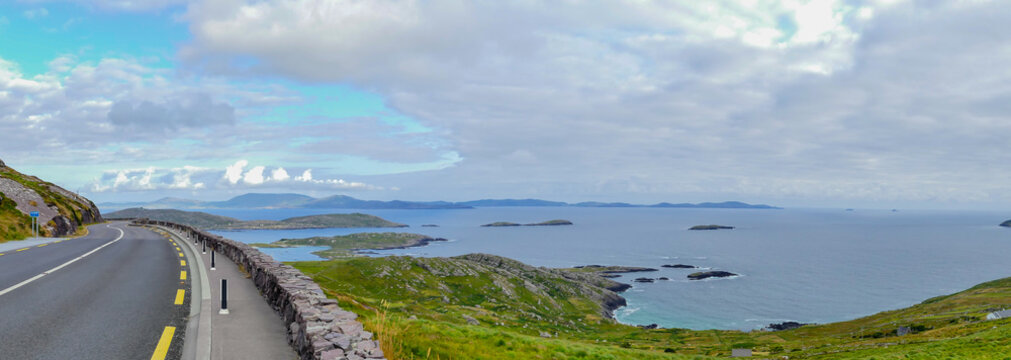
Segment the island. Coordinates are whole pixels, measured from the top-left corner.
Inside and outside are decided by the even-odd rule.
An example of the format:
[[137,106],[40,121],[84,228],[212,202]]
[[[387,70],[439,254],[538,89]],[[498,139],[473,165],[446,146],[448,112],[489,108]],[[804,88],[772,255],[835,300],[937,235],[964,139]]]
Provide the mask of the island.
[[688,230],[713,230],[730,229],[734,229],[734,227],[732,226],[728,226],[711,224],[709,225],[699,225],[693,226]]
[[385,250],[424,246],[436,241],[447,241],[443,238],[433,238],[426,235],[407,233],[384,232],[382,233],[357,233],[348,235],[327,237],[315,237],[295,239],[283,239],[269,244],[259,243],[250,244],[251,246],[263,248],[282,248],[304,246],[326,246],[330,249],[313,252],[313,254],[330,259],[356,256],[362,250]]
[[257,220],[245,221],[234,218],[201,212],[186,211],[170,209],[155,209],[131,208],[114,212],[106,215],[107,219],[145,218],[152,220],[172,222],[210,230],[280,230],[303,229],[338,228],[392,228],[407,227],[408,225],[392,222],[376,216],[361,213],[341,214],[329,214],[294,217],[281,220]]
[[433,224],[425,224],[421,225],[421,227],[439,227],[439,225]]
[[666,264],[661,266],[661,267],[666,268],[674,268],[689,269],[693,269],[697,267],[692,265],[678,264]]
[[1005,227],[1011,227],[1011,220],[1007,220],[1000,224],[1000,226]]
[[644,283],[653,283],[654,281],[654,279],[650,278],[641,277],[639,278],[634,279],[635,282]]
[[687,278],[691,280],[700,280],[712,277],[729,277],[739,275],[730,272],[722,271],[707,271],[705,272],[697,272],[687,275]]
[[506,222],[502,221],[481,225],[483,227],[500,227],[523,226],[551,226],[574,225],[570,220],[555,219],[557,220],[552,220],[536,223],[522,224],[510,222]]

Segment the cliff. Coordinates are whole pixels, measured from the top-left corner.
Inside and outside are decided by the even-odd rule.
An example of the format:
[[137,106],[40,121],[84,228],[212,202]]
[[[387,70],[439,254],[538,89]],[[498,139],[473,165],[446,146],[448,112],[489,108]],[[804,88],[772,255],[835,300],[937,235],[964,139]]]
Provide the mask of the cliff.
[[7,166],[0,160],[0,241],[25,239],[31,235],[31,212],[39,212],[40,236],[56,237],[71,235],[77,232],[80,226],[103,221],[100,212],[93,202],[72,192],[33,176],[23,174]]

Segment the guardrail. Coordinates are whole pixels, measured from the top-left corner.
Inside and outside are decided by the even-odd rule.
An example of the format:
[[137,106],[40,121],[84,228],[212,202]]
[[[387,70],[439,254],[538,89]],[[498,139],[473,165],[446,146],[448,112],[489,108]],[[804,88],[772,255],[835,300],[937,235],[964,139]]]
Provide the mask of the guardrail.
[[211,247],[248,271],[254,284],[268,303],[283,319],[288,326],[288,341],[302,360],[375,359],[385,359],[377,341],[372,340],[373,334],[364,330],[355,313],[341,309],[335,299],[328,299],[320,287],[312,279],[293,267],[279,262],[251,246],[185,225],[141,218],[143,219],[128,219],[139,225],[157,225],[183,232],[191,241],[196,240]]

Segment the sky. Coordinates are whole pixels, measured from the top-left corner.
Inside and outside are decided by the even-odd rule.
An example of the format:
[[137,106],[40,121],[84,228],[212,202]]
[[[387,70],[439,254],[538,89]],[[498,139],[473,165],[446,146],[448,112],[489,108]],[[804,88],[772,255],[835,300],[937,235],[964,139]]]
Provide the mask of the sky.
[[455,201],[488,198],[537,198],[561,201],[690,202],[737,200],[791,207],[822,207],[1008,209],[1011,202],[1011,26],[1011,5],[998,1],[958,0],[671,1],[241,0],[16,0],[0,2],[0,159],[22,172],[38,176],[100,202],[154,200],[165,196],[217,200],[249,192],[289,192],[320,196],[344,194],[364,199],[441,200]]

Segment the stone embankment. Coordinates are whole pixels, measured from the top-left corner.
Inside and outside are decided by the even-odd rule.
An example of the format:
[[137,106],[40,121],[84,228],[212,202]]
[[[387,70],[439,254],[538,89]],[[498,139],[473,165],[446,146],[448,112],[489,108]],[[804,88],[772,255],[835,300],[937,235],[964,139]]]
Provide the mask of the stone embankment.
[[303,360],[339,360],[384,359],[384,355],[372,333],[365,331],[356,314],[340,308],[337,301],[326,297],[318,284],[295,268],[276,261],[271,257],[246,244],[202,231],[185,225],[138,218],[135,223],[143,225],[149,224],[167,227],[180,231],[190,237],[204,242],[247,270],[252,280],[266,300],[288,325],[288,341]]

